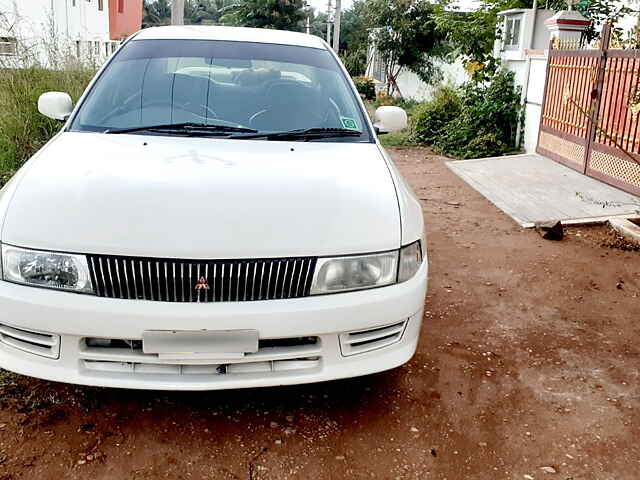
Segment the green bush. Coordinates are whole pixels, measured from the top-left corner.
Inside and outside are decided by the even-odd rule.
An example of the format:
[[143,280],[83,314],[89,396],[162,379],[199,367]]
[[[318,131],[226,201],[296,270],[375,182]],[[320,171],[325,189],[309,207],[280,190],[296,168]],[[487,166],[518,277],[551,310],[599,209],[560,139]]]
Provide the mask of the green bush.
[[373,79],[364,76],[360,76],[353,79],[355,85],[358,91],[363,98],[367,100],[371,100],[375,99],[376,95],[375,90],[375,85]]
[[36,67],[20,69],[0,69],[0,183],[5,182],[7,173],[16,170],[60,129],[62,124],[41,115],[37,109],[38,96],[48,91],[61,91],[68,92],[76,102],[93,75],[93,71],[81,69],[49,70]]
[[417,107],[412,118],[411,127],[411,131],[415,142],[433,145],[439,141],[441,137],[447,134],[447,127],[450,122],[460,115],[461,107],[461,100],[458,92],[455,88],[448,86],[442,86],[435,90],[432,100],[424,103]]
[[462,107],[460,115],[447,126],[448,134],[435,145],[447,153],[462,158],[473,158],[497,156],[516,149],[515,140],[520,111],[520,88],[515,86],[514,79],[514,73],[502,70],[498,72],[485,84],[468,83],[462,87]]
[[348,50],[340,55],[342,61],[349,74],[353,77],[356,77],[364,75],[366,68],[367,59],[366,56],[366,48],[360,48],[353,50]]
[[469,82],[459,89],[459,108],[450,115],[446,108],[455,108],[456,103],[451,92],[443,93],[423,106],[413,123],[413,136],[422,143],[428,143],[443,153],[461,158],[477,158],[501,155],[517,149],[515,142],[517,126],[520,119],[520,88],[515,86],[513,73],[502,70],[493,75],[488,82],[482,83]]

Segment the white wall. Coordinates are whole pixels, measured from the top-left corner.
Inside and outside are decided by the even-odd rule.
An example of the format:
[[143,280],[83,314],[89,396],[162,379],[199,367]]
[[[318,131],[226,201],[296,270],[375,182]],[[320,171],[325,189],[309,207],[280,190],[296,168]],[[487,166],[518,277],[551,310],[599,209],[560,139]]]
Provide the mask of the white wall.
[[98,0],[75,0],[76,6],[73,5],[73,0],[0,0],[0,36],[14,37],[18,39],[24,53],[28,51],[33,52],[33,60],[46,65],[54,62],[53,55],[63,56],[69,53],[76,55],[79,47],[81,61],[99,63],[105,60],[112,49],[109,33],[109,0],[103,0],[103,10],[98,9]]
[[397,82],[399,88],[405,98],[421,101],[431,100],[434,89],[442,83],[456,85],[460,85],[469,79],[460,61],[457,60],[453,63],[439,62],[437,63],[443,74],[443,80],[433,86],[428,85],[421,81],[419,77],[411,71],[403,69],[398,77]]
[[547,49],[549,45],[550,37],[550,33],[544,22],[555,14],[555,12],[550,10],[538,10],[536,18],[535,30],[532,49]]
[[[442,83],[455,85],[459,85],[466,81],[468,77],[462,65],[462,62],[458,60],[452,63],[439,60],[435,62],[442,72],[443,78],[441,82],[437,82],[435,86],[426,85],[414,72],[403,68],[397,78],[397,85],[404,98],[422,101],[428,100],[432,98],[432,94],[435,88]],[[386,78],[381,78],[377,71],[380,72],[379,68],[376,69],[376,52],[374,48],[370,47],[368,53],[367,69],[364,75],[374,79],[378,91],[382,91],[386,90]]]
[[[527,153],[534,152],[536,148],[544,89],[547,63],[545,54],[528,53],[527,50],[545,50],[549,44],[550,33],[543,23],[556,12],[548,10],[537,10],[534,26],[533,9],[515,9],[504,13],[504,18],[515,15],[522,17],[519,48],[506,50],[501,39],[496,40],[494,54],[500,58],[504,67],[515,73],[515,83],[524,89],[526,84],[526,91],[522,92],[523,97],[525,120],[522,135],[523,147]],[[527,74],[527,65],[530,59],[529,71]]]
[[523,86],[524,84],[526,72],[526,60],[515,60],[513,61],[505,61],[501,64],[508,70],[514,72],[515,76],[515,81],[516,85]]
[[535,152],[537,144],[538,135],[544,92],[547,62],[546,55],[531,55],[531,64],[529,81],[526,98],[524,138],[524,148],[527,153]]

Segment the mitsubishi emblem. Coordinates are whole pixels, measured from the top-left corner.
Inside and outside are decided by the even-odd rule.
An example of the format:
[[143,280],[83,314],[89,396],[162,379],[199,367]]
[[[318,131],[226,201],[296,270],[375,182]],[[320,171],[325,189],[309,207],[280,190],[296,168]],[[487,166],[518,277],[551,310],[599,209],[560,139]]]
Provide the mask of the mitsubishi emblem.
[[210,288],[204,277],[200,277],[200,278],[195,286],[195,290],[203,290],[201,289],[207,290]]

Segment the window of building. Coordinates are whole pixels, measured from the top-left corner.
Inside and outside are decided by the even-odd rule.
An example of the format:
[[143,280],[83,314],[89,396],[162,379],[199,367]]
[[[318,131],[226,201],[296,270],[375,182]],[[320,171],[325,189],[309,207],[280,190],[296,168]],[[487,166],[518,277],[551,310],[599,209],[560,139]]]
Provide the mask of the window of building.
[[17,53],[17,42],[16,38],[10,37],[0,37],[0,56],[15,56]]
[[505,29],[505,47],[508,49],[517,49],[519,46],[521,25],[522,17],[518,16],[519,17],[507,17],[505,21],[506,22]]
[[72,0],[72,6],[74,6],[75,8],[76,4],[76,0]]
[[118,13],[123,13],[124,11],[124,0],[118,0]]
[[99,11],[103,11],[104,7],[104,0],[98,0],[98,9]]

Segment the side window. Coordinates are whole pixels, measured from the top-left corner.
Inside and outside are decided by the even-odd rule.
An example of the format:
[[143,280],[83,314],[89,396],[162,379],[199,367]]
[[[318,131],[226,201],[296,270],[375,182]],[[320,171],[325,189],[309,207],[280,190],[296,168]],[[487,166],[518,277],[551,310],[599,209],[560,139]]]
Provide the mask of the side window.
[[0,37],[0,56],[13,56],[17,54],[17,42],[16,38],[10,37]]
[[507,17],[506,21],[505,38],[505,47],[508,49],[516,49],[519,47],[521,24],[521,17]]

